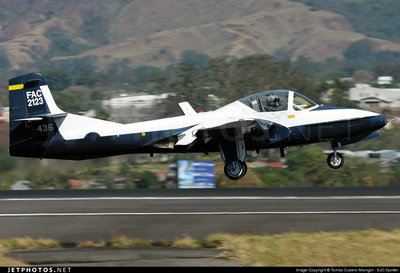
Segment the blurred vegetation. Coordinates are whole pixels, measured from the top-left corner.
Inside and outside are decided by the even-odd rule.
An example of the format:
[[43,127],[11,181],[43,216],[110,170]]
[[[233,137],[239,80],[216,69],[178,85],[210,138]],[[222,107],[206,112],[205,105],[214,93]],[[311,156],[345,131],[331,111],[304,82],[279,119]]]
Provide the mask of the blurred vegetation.
[[0,145],[0,163],[10,161],[6,168],[6,163],[0,170],[0,189],[9,189],[14,182],[19,181],[29,181],[28,186],[33,189],[72,189],[69,180],[91,180],[104,185],[105,188],[115,189],[119,187],[114,180],[119,178],[126,181],[122,188],[132,189],[139,188],[160,188],[165,185],[159,182],[155,172],[168,171],[168,167],[161,168],[156,164],[135,164],[134,161],[135,156],[130,155],[111,158],[105,158],[81,161],[64,161],[58,160],[18,158],[10,157],[6,148]]
[[[64,110],[75,112],[86,110],[91,104],[91,98],[107,99],[106,91],[118,90],[141,91],[155,94],[166,93],[174,94],[166,101],[170,105],[167,112],[159,113],[162,117],[180,114],[180,109],[176,106],[178,102],[188,100],[196,109],[205,111],[214,109],[222,105],[253,93],[273,89],[289,89],[298,91],[318,102],[322,92],[331,87],[314,81],[303,76],[297,64],[289,61],[280,61],[269,55],[252,55],[239,59],[229,56],[212,58],[203,53],[192,51],[183,52],[180,63],[163,68],[144,66],[131,68],[122,63],[114,68],[106,71],[98,71],[94,69],[95,59],[87,58],[77,59],[73,62],[63,62],[55,64],[55,68],[42,70],[59,106]],[[75,86],[80,86],[81,92],[71,91]],[[76,71],[76,64],[79,64],[80,70]],[[219,102],[214,99],[220,98]]]
[[[344,54],[345,60],[329,59],[324,62],[316,62],[309,58],[302,56],[293,61],[279,60],[270,55],[258,54],[247,56],[239,59],[231,56],[211,57],[203,53],[194,51],[187,51],[182,54],[180,63],[163,68],[150,66],[131,67],[128,62],[123,61],[111,64],[108,70],[96,70],[96,57],[92,56],[56,61],[51,64],[51,68],[47,68],[41,71],[55,95],[58,104],[67,111],[78,112],[93,107],[92,99],[106,99],[117,90],[122,91],[126,90],[156,94],[165,93],[172,93],[167,102],[170,106],[167,112],[159,112],[160,116],[171,116],[180,114],[180,109],[176,106],[178,102],[188,100],[196,110],[212,110],[227,103],[256,92],[274,89],[289,89],[300,92],[321,104],[321,95],[328,90],[339,91],[333,93],[331,104],[339,106],[354,107],[354,103],[346,99],[346,92],[352,87],[352,83],[337,80],[342,77],[352,77],[361,81],[370,81],[382,75],[391,75],[395,79],[392,87],[396,87],[400,81],[400,54],[389,51],[373,52],[372,46],[368,40],[363,40],[351,43]],[[215,97],[220,99],[219,103],[215,102]],[[327,84],[327,79],[334,80]]]
[[340,170],[331,169],[326,162],[326,156],[323,152],[324,148],[319,145],[312,145],[299,148],[289,148],[286,162],[287,168],[278,168],[266,167],[254,169],[264,183],[264,187],[347,187],[370,186],[400,186],[399,174],[400,164],[398,163],[392,168],[382,169],[376,162],[369,159],[345,155],[345,163]]

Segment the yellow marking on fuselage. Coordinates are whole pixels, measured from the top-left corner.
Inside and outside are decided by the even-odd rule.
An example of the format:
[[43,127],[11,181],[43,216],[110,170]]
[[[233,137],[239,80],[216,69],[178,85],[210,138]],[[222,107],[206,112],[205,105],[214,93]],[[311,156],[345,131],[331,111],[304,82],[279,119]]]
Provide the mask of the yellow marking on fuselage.
[[24,88],[24,84],[17,84],[15,85],[9,85],[9,91],[18,90],[22,89]]

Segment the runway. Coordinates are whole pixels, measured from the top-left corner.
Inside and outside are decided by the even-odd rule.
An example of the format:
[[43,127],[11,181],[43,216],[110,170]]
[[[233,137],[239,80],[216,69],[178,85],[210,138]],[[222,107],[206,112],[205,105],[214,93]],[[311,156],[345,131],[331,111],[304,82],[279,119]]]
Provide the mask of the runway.
[[75,243],[87,240],[98,241],[110,241],[113,236],[120,235],[147,240],[174,240],[188,235],[198,239],[204,239],[207,235],[218,232],[234,233],[271,234],[290,232],[302,232],[377,229],[389,230],[400,227],[400,188],[369,188],[293,188],[271,189],[264,188],[250,189],[210,189],[204,190],[190,189],[180,190],[176,189],[160,190],[53,190],[31,191],[0,191],[0,238],[29,236],[36,238],[52,238],[64,243]]

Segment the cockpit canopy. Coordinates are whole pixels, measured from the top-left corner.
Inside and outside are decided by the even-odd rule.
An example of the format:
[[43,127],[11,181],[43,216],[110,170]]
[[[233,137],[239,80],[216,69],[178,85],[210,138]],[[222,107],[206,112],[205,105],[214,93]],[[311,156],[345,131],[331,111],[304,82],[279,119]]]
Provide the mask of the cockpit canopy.
[[267,91],[248,96],[239,100],[239,101],[243,103],[249,107],[259,112],[265,112],[284,111],[288,110],[288,105],[293,105],[293,109],[298,111],[308,109],[313,107],[317,105],[317,104],[308,98],[296,92],[293,92],[293,103],[289,103],[289,90],[273,90],[271,91]]

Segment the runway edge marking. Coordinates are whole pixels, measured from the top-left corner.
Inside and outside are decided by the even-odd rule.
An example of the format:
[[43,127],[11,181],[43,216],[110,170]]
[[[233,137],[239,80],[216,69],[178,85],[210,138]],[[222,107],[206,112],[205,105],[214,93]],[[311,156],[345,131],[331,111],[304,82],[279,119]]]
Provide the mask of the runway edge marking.
[[71,213],[4,213],[0,214],[0,217],[37,217],[60,216],[168,216],[191,215],[287,215],[328,214],[400,214],[400,211],[306,211],[302,212],[298,211],[283,211],[279,212],[271,211],[258,211],[250,212],[246,211],[240,212],[232,212],[227,211],[223,212],[149,212],[120,212],[122,213],[114,212],[116,213],[111,212],[81,213],[77,212]]
[[319,196],[315,197],[311,196],[274,196],[270,197],[260,196],[230,196],[222,197],[224,196],[216,197],[196,197],[192,196],[182,197],[66,197],[26,198],[0,198],[0,202],[3,201],[86,201],[109,200],[321,200],[325,199],[330,200],[363,199],[400,199],[399,195],[394,196]]

